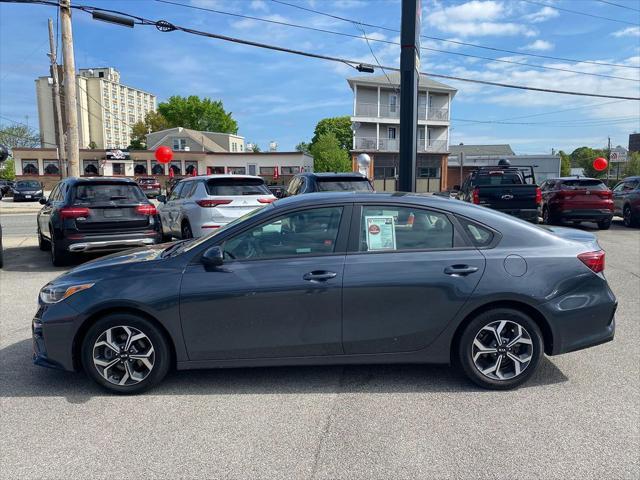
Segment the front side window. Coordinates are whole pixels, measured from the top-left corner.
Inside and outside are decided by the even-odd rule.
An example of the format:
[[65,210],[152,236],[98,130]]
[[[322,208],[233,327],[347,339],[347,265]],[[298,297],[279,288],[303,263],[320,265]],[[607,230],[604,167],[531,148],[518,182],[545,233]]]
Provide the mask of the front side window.
[[453,226],[445,214],[413,207],[387,206],[366,206],[362,207],[359,249],[361,252],[374,251],[394,251],[424,249],[441,249],[453,247]]
[[223,247],[225,258],[233,260],[266,259],[280,257],[293,257],[329,254],[334,253],[343,207],[327,207],[304,210],[286,214],[243,233],[225,242]]
[[181,182],[173,189],[168,200],[170,201],[178,199],[182,190],[185,184]]

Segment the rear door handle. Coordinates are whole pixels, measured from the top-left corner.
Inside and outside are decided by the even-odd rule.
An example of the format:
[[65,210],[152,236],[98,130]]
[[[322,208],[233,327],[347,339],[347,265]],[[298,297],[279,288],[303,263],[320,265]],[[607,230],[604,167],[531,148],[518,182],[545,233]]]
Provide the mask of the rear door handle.
[[307,273],[303,275],[303,279],[308,281],[315,282],[322,282],[336,277],[338,273],[327,271],[313,271]]
[[477,267],[466,265],[452,265],[445,268],[444,271],[445,274],[453,276],[465,276],[474,273],[480,269]]

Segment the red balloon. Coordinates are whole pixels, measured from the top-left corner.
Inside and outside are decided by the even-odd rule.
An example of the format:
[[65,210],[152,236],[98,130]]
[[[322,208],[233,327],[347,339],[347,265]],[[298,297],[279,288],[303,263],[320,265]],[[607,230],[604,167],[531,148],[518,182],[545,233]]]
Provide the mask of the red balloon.
[[605,158],[601,157],[597,157],[593,162],[593,168],[597,171],[602,171],[606,169],[608,165],[608,162]]
[[155,152],[155,157],[160,163],[165,164],[169,163],[172,159],[173,158],[173,154],[172,149],[166,146],[160,146]]

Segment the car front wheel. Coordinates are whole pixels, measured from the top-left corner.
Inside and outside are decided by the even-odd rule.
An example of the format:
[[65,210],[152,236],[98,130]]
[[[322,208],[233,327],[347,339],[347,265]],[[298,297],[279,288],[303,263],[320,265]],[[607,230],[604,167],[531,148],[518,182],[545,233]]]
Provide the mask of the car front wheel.
[[637,226],[638,222],[638,220],[633,217],[632,211],[630,205],[626,205],[624,208],[623,213],[623,217],[624,225],[627,227],[632,227]]
[[543,340],[539,327],[529,316],[517,310],[504,308],[487,310],[476,317],[467,325],[462,334],[458,346],[458,359],[463,370],[469,379],[483,388],[503,390],[514,388],[526,382],[535,372],[543,353]]
[[122,394],[140,393],[156,385],[165,377],[170,365],[170,352],[167,341],[159,328],[149,321],[139,316],[128,314],[111,314],[100,319],[89,329],[82,343],[82,363],[85,370],[90,377],[103,387],[112,392]]

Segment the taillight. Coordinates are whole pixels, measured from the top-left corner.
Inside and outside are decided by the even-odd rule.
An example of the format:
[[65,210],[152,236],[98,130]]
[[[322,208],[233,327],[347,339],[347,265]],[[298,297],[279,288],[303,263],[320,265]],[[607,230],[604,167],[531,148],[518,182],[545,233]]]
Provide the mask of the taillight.
[[79,207],[65,207],[59,210],[59,214],[62,219],[75,219],[81,217],[88,217],[90,213],[89,208]]
[[216,207],[220,205],[226,205],[231,203],[233,201],[230,199],[203,199],[205,200],[200,200],[196,201],[197,204],[202,207],[207,208],[211,208]]
[[604,271],[605,265],[605,252],[602,250],[598,251],[581,253],[577,257],[590,269],[595,273],[599,273]]
[[613,197],[612,191],[608,190],[604,190],[606,191],[597,191],[598,196],[599,196],[606,199],[612,199]]
[[479,191],[479,187],[475,187],[472,193],[472,202],[477,205],[478,204],[480,203]]
[[258,198],[258,200],[257,200],[259,203],[268,204],[273,202],[277,199],[275,198],[266,197],[264,198]]
[[157,210],[155,206],[153,205],[138,205],[136,208],[136,213],[142,215],[149,215],[149,216],[157,214]]
[[542,202],[542,195],[540,187],[537,187],[536,190],[536,204],[540,205]]

